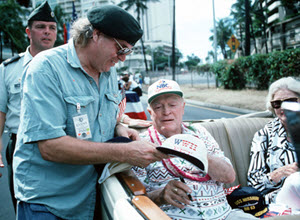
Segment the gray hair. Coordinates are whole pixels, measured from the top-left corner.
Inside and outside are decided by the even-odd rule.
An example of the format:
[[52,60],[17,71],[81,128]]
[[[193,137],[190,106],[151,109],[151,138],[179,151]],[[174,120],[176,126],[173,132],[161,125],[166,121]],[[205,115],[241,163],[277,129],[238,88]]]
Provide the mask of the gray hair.
[[267,109],[274,113],[274,110],[271,105],[270,102],[274,97],[274,95],[278,90],[283,89],[287,89],[293,92],[300,98],[300,83],[299,79],[296,79],[292,77],[284,77],[272,83],[269,88],[268,94],[266,98],[266,105]]
[[93,30],[94,30],[91,24],[87,18],[81,18],[79,19],[73,23],[70,33],[71,33],[71,37],[73,38],[75,45],[77,45],[81,47],[85,47],[87,44],[90,38],[92,38],[93,34]]

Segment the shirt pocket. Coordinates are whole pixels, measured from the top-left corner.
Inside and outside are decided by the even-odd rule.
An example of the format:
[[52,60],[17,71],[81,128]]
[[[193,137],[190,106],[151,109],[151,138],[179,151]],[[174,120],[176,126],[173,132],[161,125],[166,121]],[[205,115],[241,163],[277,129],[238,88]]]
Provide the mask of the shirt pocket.
[[21,87],[21,83],[20,82],[17,82],[13,83],[10,87],[10,95],[11,99],[10,97],[11,101],[13,99],[19,100],[20,98]]
[[17,109],[20,105],[21,91],[21,84],[20,82],[16,82],[14,83],[10,86],[9,97],[10,103],[14,103],[13,104]]
[[[66,101],[67,111],[67,118],[66,133],[71,136],[76,137],[75,129],[73,119],[74,116],[87,114],[91,131],[93,131],[93,127],[92,120],[97,112],[93,112],[93,104],[95,100],[93,96],[67,96],[69,97],[64,97],[65,103]],[[80,106],[80,112],[77,111],[77,107],[78,103]]]

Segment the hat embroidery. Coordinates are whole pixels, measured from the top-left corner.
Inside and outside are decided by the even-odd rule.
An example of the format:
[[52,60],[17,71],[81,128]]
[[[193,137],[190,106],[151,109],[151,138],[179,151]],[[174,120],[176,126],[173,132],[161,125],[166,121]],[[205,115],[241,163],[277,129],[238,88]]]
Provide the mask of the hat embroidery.
[[244,205],[240,205],[241,208],[252,206],[254,206],[258,204],[258,202],[250,203],[252,202],[248,203]]
[[[184,148],[188,148],[194,151],[196,151],[197,145],[190,142],[186,140],[179,139],[175,139],[174,142],[174,149],[184,153],[191,154],[191,152],[184,150],[186,149],[181,148],[181,146],[186,147]],[[182,146],[181,144],[182,141]]]
[[51,12],[51,17],[54,17],[54,12]]
[[162,80],[161,80],[156,87],[156,92],[158,92],[162,90],[168,89],[172,89],[172,85],[171,87],[166,81]]

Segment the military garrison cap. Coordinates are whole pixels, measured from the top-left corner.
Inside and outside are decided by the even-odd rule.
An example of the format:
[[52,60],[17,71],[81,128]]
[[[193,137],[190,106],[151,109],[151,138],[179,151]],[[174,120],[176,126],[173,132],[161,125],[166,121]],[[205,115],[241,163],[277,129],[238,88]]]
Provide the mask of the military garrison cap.
[[143,36],[143,32],[139,24],[133,16],[123,9],[117,6],[111,5],[108,5],[100,7],[95,7],[89,10],[87,16],[88,20],[89,20],[93,27],[107,35],[121,40],[124,40],[133,46],[134,46],[137,41]]
[[41,21],[52,22],[56,22],[57,24],[57,21],[55,17],[54,13],[51,9],[47,1],[46,1],[43,3],[32,12],[29,16],[28,20],[28,24],[32,21]]

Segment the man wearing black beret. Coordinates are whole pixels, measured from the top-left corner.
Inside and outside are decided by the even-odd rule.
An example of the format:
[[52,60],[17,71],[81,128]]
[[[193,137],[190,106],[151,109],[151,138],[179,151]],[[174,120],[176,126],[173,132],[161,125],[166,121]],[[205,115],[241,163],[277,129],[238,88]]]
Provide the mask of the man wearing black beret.
[[[36,54],[44,50],[52,48],[56,40],[57,32],[55,15],[46,1],[33,11],[28,18],[28,25],[26,29],[26,33],[30,41],[30,45],[25,52],[20,54],[5,61],[0,66],[0,139],[1,140],[3,131],[5,124],[9,131],[10,135],[10,140],[6,151],[6,155],[8,172],[8,176],[11,195],[13,202],[14,208],[16,208],[16,201],[14,197],[12,167],[12,158],[15,146],[17,130],[18,130],[20,113],[20,96],[22,72]],[[4,167],[1,156],[2,140],[0,143],[0,167]]]
[[[36,56],[25,71],[25,77],[23,83],[23,95],[21,107],[21,119],[14,159],[15,194],[18,201],[18,218],[35,219],[52,219],[93,219],[96,205],[96,190],[98,175],[95,169],[94,164],[104,164],[110,162],[124,162],[134,165],[144,167],[155,161],[158,161],[169,157],[159,152],[153,144],[140,141],[137,132],[117,123],[118,108],[121,98],[118,90],[117,75],[112,67],[119,61],[124,61],[127,55],[131,53],[133,45],[142,37],[142,31],[136,20],[127,12],[116,6],[95,7],[88,12],[87,18],[78,19],[73,25],[71,32],[72,37],[67,44],[41,53]],[[108,143],[115,135],[130,138],[135,141],[128,143]]]

